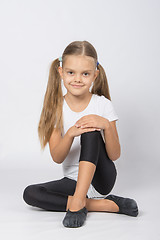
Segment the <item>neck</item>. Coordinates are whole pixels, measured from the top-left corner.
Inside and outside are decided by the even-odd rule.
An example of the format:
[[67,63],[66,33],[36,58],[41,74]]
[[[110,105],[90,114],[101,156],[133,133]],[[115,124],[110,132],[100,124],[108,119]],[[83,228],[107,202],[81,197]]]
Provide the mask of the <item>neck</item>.
[[76,96],[68,93],[64,96],[65,98],[66,99],[70,102],[76,105],[82,105],[80,104],[87,102],[90,98],[91,100],[92,94],[93,93],[88,92],[90,93],[88,93],[84,95],[82,95]]

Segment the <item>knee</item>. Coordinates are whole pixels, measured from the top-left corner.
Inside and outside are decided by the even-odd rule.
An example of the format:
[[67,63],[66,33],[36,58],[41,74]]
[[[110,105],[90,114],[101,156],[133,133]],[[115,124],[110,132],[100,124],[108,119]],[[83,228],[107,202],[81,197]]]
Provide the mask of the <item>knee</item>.
[[81,134],[80,141],[82,145],[85,140],[86,143],[87,140],[91,141],[96,142],[96,141],[101,135],[100,131],[98,131],[94,130],[96,131],[86,132]]
[[23,199],[27,204],[32,205],[33,205],[33,200],[35,200],[36,196],[37,187],[33,185],[30,185],[26,187],[23,192]]
[[96,165],[97,165],[99,153],[100,147],[100,143],[99,139],[101,134],[99,131],[94,131],[90,132],[86,132],[82,134],[81,135],[81,150],[79,159],[79,163],[81,161],[88,161],[94,163]]

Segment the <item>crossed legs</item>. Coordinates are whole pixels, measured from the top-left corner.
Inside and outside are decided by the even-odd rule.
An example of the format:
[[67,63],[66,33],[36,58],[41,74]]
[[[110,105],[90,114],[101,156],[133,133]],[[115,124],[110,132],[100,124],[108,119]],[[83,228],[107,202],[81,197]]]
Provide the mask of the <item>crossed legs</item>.
[[88,132],[81,134],[81,152],[79,162],[79,168],[77,182],[75,191],[73,196],[68,196],[68,198],[66,210],[77,211],[82,209],[85,205],[88,211],[111,211],[115,212],[119,211],[118,205],[112,201],[108,199],[101,199],[99,200],[86,198],[89,187],[92,181],[94,186],[100,190],[102,194],[106,194],[111,191],[112,186],[113,187],[116,175],[116,170],[113,162],[109,159],[105,148],[105,144],[99,131],[94,131],[92,132]]
[[118,212],[119,210],[119,208],[117,204],[110,200],[106,199],[92,199],[86,198],[87,192],[93,177],[94,173],[95,173],[96,165],[90,162],[86,161],[80,161],[79,164],[79,169],[77,182],[75,192],[73,196],[68,196],[66,211],[69,209],[72,211],[77,211],[81,209],[85,206],[86,207],[88,211],[101,211]]
[[63,179],[37,184],[33,184],[25,188],[23,195],[25,202],[30,205],[53,211],[66,211],[69,209],[72,211],[77,211],[85,206],[88,211],[101,211],[118,212],[118,206],[112,201],[108,199],[94,199],[86,198],[87,192],[91,182],[95,189],[103,195],[105,195],[109,193],[114,185],[116,174],[113,162],[107,158],[105,150],[104,142],[102,141],[100,133],[95,131],[96,132],[92,132],[81,134],[81,145],[83,146],[81,150],[81,154],[79,164],[79,169],[77,181],[64,177]]

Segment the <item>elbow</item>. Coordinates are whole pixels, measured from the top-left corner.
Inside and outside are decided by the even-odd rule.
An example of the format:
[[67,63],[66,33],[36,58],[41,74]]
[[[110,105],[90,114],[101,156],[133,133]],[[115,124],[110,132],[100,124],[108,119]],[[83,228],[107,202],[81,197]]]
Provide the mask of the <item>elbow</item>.
[[61,164],[63,162],[61,160],[57,158],[57,154],[55,150],[56,149],[52,149],[51,151],[50,149],[50,153],[53,161],[58,164]]
[[110,159],[113,161],[115,161],[120,158],[121,154],[121,148],[119,144],[119,150],[116,155],[115,153],[114,156],[113,155]]
[[56,159],[52,157],[53,161],[58,164],[61,164],[63,162],[59,160],[54,160]]
[[120,158],[120,155],[117,155],[119,156],[112,158],[114,157],[110,158],[112,161],[115,161]]
[[52,153],[51,155],[52,159],[55,163],[60,164],[63,162],[59,160],[57,160],[57,158],[55,156],[54,157]]
[[60,164],[62,163],[60,162],[59,162],[52,158],[55,163]]

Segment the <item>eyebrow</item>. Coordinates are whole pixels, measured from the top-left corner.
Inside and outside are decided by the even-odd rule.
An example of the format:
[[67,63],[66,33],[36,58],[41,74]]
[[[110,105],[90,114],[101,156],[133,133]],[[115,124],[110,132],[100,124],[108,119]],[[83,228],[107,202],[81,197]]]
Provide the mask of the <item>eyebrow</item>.
[[[83,70],[83,72],[87,72],[85,71],[91,72],[93,70]],[[65,68],[65,70],[66,70],[75,71],[69,68]]]

